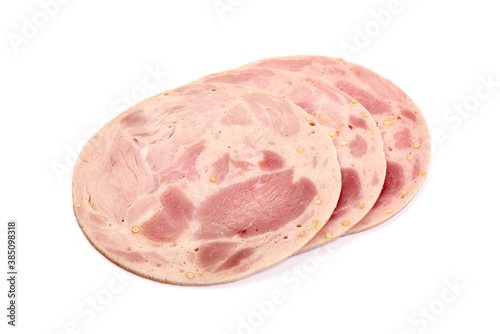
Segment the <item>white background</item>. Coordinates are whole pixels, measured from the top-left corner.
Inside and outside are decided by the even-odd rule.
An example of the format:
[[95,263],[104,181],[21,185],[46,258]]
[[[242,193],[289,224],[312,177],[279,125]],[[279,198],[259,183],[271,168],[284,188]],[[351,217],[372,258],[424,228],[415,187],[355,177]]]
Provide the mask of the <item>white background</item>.
[[[52,18],[43,13],[40,3],[36,1],[2,1],[0,7],[1,37],[0,86],[1,96],[0,139],[1,151],[0,174],[1,269],[6,263],[5,226],[9,218],[19,221],[19,267],[18,328],[6,326],[6,279],[0,279],[1,333],[337,333],[413,334],[418,333],[499,333],[500,293],[500,220],[497,213],[499,204],[500,55],[498,7],[491,0],[460,1],[401,0],[389,18],[378,24],[373,13],[393,9],[390,0],[360,1],[221,0],[231,8],[219,16],[212,0],[182,1],[81,1],[73,0],[51,8]],[[261,58],[295,54],[315,54],[342,57],[370,68],[401,86],[423,110],[436,142],[426,184],[412,204],[390,222],[371,231],[332,242],[331,253],[318,258],[309,253],[295,257],[270,270],[236,283],[203,288],[163,285],[124,272],[95,251],[82,234],[73,215],[71,197],[71,163],[90,132],[134,102],[214,72],[226,70]],[[261,312],[256,304],[281,291],[283,302]],[[342,51],[348,44],[356,48],[355,53]],[[363,39],[359,31],[368,29],[370,37]],[[153,81],[149,71],[161,71]],[[28,21],[41,27],[30,31]],[[92,299],[97,299],[97,312],[91,306]],[[491,80],[496,84],[487,86],[483,81]],[[448,285],[460,286],[450,291]]]

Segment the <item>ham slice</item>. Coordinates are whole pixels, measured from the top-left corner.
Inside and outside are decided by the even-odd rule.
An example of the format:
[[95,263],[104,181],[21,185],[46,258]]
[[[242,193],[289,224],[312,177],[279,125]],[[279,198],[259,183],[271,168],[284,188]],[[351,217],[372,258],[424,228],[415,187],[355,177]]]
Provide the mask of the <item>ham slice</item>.
[[[363,106],[336,88],[320,80],[292,72],[268,68],[251,67],[214,74],[203,78],[197,82],[212,82],[238,84],[265,90],[276,96],[282,97],[298,105],[317,120],[310,119],[310,124],[315,127],[323,127],[329,134],[336,148],[342,176],[342,188],[339,202],[333,214],[321,231],[300,251],[306,251],[331,241],[340,236],[358,223],[370,210],[375,203],[382,189],[385,177],[386,167],[382,138],[375,121]],[[311,229],[315,226],[307,226]]]
[[85,145],[74,167],[73,194],[75,215],[83,232],[96,249],[119,266],[141,276],[161,282],[185,285],[210,285],[238,280],[271,266],[294,254],[311,240],[331,216],[340,195],[341,177],[335,148],[325,128],[311,125],[310,116],[304,110],[288,101],[257,89],[235,85],[205,83],[184,86],[148,99],[132,107],[107,124]]
[[372,115],[377,122],[383,138],[387,163],[387,172],[383,189],[375,205],[362,221],[352,228],[347,234],[357,233],[376,226],[386,221],[404,208],[415,196],[425,180],[431,156],[429,131],[426,122],[422,113],[413,101],[395,84],[370,70],[339,58],[331,58],[319,56],[291,56],[266,59],[251,63],[243,67],[263,67],[281,69],[300,73],[323,80],[341,90],[362,104]]

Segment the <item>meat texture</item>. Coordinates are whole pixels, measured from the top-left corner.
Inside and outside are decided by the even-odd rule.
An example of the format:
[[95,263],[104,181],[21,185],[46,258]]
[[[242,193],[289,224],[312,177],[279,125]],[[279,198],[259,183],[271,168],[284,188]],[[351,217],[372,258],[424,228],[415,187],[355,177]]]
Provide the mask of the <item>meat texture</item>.
[[[310,116],[305,119],[310,123],[312,132],[319,127],[326,129],[336,148],[342,176],[342,189],[338,205],[327,223],[322,229],[301,251],[306,251],[331,241],[340,236],[353,227],[370,211],[379,196],[385,179],[386,167],[382,137],[374,119],[361,104],[338,89],[320,80],[293,72],[269,68],[250,67],[242,69],[237,69],[210,75],[196,82],[212,82],[238,84],[265,90],[277,97],[281,97],[290,101],[303,108]],[[306,227],[310,229],[321,226],[316,225]]]
[[369,111],[376,121],[383,137],[385,154],[387,162],[387,171],[383,189],[376,203],[370,212],[351,230],[347,234],[357,233],[376,226],[384,222],[402,210],[415,196],[425,180],[430,160],[431,151],[429,131],[423,114],[412,100],[395,84],[366,68],[346,61],[340,58],[332,58],[320,56],[309,56],[305,55],[264,59],[244,66],[274,68],[296,72],[320,79],[334,86],[358,101]]
[[294,254],[313,238],[322,228],[307,229],[307,226],[322,226],[328,221],[338,201],[341,187],[341,176],[335,148],[325,129],[310,125],[305,111],[290,102],[258,89],[235,85],[207,83],[184,86],[152,97],[130,108],[102,128],[84,147],[75,166],[73,178],[73,195],[75,215],[85,235],[98,251],[118,265],[138,275],[161,282],[186,285],[207,285],[228,282],[243,278],[273,265]]

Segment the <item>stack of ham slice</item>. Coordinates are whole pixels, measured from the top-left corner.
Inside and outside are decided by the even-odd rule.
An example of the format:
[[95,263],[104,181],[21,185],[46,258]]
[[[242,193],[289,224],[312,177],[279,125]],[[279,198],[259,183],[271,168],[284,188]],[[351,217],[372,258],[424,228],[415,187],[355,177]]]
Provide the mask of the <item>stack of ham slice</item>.
[[195,82],[149,98],[125,111],[102,128],[84,147],[75,166],[73,178],[73,199],[76,218],[85,235],[96,249],[117,265],[138,275],[160,282],[184,285],[211,285],[239,280],[276,264],[291,256],[326,244],[344,235],[360,232],[381,224],[403,209],[417,193],[425,179],[430,158],[430,137],[423,114],[409,97],[390,81],[365,68],[340,59],[317,56],[292,56],[260,60],[235,69],[207,76]]

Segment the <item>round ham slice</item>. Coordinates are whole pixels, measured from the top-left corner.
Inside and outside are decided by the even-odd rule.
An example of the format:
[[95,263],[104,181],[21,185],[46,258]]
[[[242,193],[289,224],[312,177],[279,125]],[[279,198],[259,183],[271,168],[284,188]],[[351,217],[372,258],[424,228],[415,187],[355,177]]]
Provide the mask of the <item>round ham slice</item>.
[[[310,125],[307,112],[290,102],[254,88],[235,85],[207,83],[184,86],[148,99],[127,110],[102,128],[84,147],[74,168],[73,185],[74,210],[81,229],[97,250],[117,265],[136,274],[160,282],[185,285],[210,285],[238,280],[271,266],[294,254],[314,237],[328,220],[337,204],[341,187],[341,178],[335,148],[325,129]],[[318,227],[309,230],[306,226]]]
[[[263,89],[274,95],[287,99],[301,107],[308,113],[317,119],[310,118],[310,124],[315,127],[324,127],[329,134],[336,148],[342,176],[342,188],[339,202],[333,214],[321,231],[301,251],[306,251],[322,245],[335,239],[351,228],[367,214],[375,203],[382,189],[385,177],[386,167],[382,138],[375,121],[363,106],[341,91],[322,81],[296,73],[269,68],[250,67],[243,69],[237,69],[211,75],[201,79],[197,82],[213,82],[237,84]],[[314,225],[306,228],[313,229]]]
[[363,105],[371,114],[377,122],[383,138],[387,163],[387,171],[384,186],[379,198],[372,209],[363,220],[345,234],[350,234],[360,232],[376,226],[386,221],[404,208],[415,196],[425,180],[430,160],[431,151],[429,131],[423,114],[412,100],[395,84],[370,70],[339,58],[332,58],[320,56],[292,56],[266,59],[251,63],[243,67],[269,67],[301,73],[316,78],[322,79],[351,96]]

